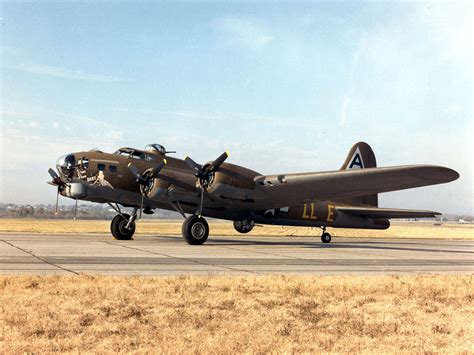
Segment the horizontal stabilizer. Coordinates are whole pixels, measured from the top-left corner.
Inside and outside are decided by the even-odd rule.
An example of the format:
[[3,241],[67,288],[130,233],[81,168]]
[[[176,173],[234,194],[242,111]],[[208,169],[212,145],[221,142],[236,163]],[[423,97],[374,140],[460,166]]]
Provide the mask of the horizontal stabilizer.
[[375,218],[385,218],[389,219],[394,218],[432,218],[438,215],[441,215],[441,213],[432,211],[422,210],[395,209],[369,207],[335,207],[338,212],[360,217]]

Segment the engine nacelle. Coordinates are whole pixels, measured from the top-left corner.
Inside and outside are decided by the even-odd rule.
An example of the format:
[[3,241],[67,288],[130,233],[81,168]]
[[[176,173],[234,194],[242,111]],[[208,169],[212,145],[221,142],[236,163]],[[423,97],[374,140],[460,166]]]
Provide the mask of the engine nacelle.
[[214,171],[207,181],[200,180],[198,182],[205,190],[209,194],[217,196],[224,196],[230,198],[246,199],[250,198],[251,193],[255,188],[254,177],[258,175],[256,172],[236,165],[223,163],[215,172]]
[[169,190],[167,189],[170,187],[170,183],[161,179],[155,178],[154,178],[146,185],[141,188],[141,190],[144,196],[149,199],[154,200],[158,200],[162,199],[167,195]]

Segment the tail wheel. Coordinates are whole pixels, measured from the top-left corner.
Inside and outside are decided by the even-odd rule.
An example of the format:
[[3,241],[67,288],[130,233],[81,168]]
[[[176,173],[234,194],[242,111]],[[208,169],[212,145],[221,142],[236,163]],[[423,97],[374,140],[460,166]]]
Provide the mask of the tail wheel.
[[183,224],[182,229],[182,234],[187,243],[191,245],[201,245],[207,240],[209,233],[209,227],[207,221],[202,217],[194,215],[187,218]]
[[322,242],[325,243],[330,243],[331,241],[331,236],[328,232],[324,232],[321,237]]
[[128,227],[127,226],[130,216],[131,215],[125,214],[120,214],[115,216],[111,223],[111,232],[115,239],[120,240],[131,240],[135,232],[136,227],[135,222],[130,223]]

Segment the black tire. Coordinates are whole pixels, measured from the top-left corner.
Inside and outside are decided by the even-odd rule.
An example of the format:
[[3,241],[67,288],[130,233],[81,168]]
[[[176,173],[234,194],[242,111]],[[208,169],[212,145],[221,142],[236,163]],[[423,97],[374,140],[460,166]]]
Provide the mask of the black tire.
[[203,217],[199,217],[195,215],[188,217],[185,221],[182,226],[182,235],[188,244],[193,245],[201,245],[207,240],[209,233],[209,227],[207,221]]
[[330,243],[331,241],[331,235],[329,233],[325,232],[324,232],[321,237],[321,241],[324,243]]
[[235,230],[240,233],[245,234],[250,232],[253,228],[254,227],[248,228],[243,227],[242,222],[238,221],[234,221],[233,224]]
[[134,236],[136,226],[134,221],[131,223],[130,228],[127,229],[126,226],[130,217],[128,214],[122,214],[114,217],[111,223],[111,232],[114,238],[118,240],[132,240],[133,234]]

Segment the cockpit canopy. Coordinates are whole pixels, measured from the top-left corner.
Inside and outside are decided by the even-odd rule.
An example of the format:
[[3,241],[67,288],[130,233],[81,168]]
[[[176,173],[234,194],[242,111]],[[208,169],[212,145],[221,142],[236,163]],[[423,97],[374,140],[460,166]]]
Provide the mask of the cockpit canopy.
[[173,151],[167,151],[163,145],[157,144],[150,144],[146,146],[144,151],[133,148],[123,147],[114,152],[114,154],[125,156],[129,158],[136,159],[151,161],[153,160],[153,156],[158,154],[165,155],[168,153],[176,153]]
[[114,154],[115,154],[128,157],[128,158],[141,159],[145,159],[145,155],[143,151],[139,150],[133,148],[123,147],[114,152]]

